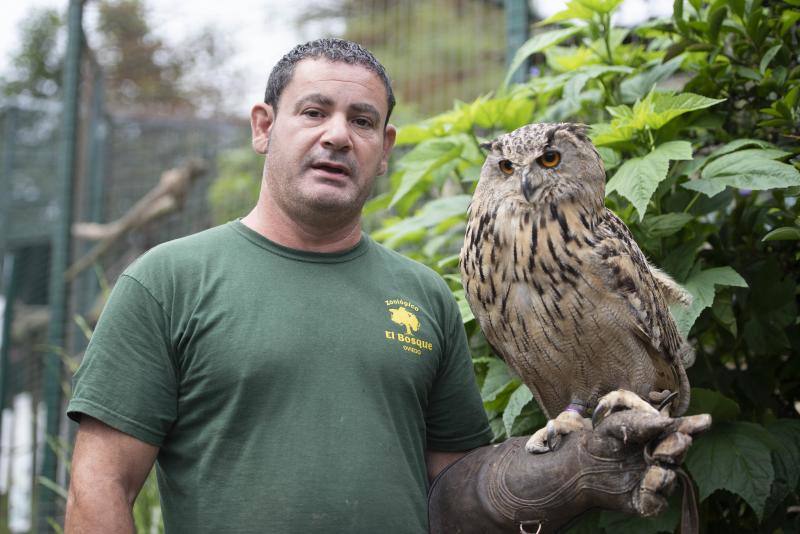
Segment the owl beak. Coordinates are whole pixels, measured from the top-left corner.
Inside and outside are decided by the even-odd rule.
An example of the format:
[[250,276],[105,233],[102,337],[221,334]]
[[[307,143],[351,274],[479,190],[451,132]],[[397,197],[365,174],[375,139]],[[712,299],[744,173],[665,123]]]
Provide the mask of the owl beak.
[[530,201],[532,197],[538,186],[532,184],[529,173],[524,173],[521,180],[521,191],[526,200]]

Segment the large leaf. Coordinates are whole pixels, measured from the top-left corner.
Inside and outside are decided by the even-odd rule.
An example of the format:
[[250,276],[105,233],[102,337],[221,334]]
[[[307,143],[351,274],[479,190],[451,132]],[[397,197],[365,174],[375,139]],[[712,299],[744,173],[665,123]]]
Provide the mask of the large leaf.
[[684,288],[692,294],[693,298],[692,304],[688,307],[678,304],[671,306],[670,308],[678,329],[682,335],[686,336],[702,310],[712,305],[716,291],[716,286],[724,286],[747,287],[746,281],[731,267],[718,267],[692,273],[684,283]]
[[611,72],[626,74],[633,71],[631,67],[612,65],[592,65],[578,69],[564,86],[562,97],[578,105],[580,104],[580,94],[587,82],[604,74]]
[[548,31],[536,34],[519,48],[511,62],[503,85],[507,86],[511,78],[516,71],[530,55],[540,52],[565,40],[581,31],[581,27],[571,27]]
[[411,234],[433,228],[451,219],[464,219],[471,199],[470,195],[456,195],[430,201],[423,206],[414,216],[406,218],[373,232],[372,237],[388,246],[393,247]]
[[695,217],[692,214],[686,213],[675,212],[659,215],[649,217],[641,223],[642,230],[649,236],[658,238],[673,235],[679,231]]
[[533,398],[532,393],[526,385],[522,384],[511,394],[507,405],[503,413],[503,421],[507,436],[512,436],[512,430],[514,423],[519,416],[522,410]]
[[765,235],[762,239],[762,241],[798,240],[800,240],[800,227],[780,227],[774,229]]
[[670,160],[689,160],[692,156],[691,144],[687,141],[671,141],[661,145],[645,156],[630,159],[622,165],[608,183],[606,189],[608,193],[616,191],[629,200],[634,206],[639,214],[640,219],[643,219],[650,199],[661,181],[665,179],[668,173]]
[[677,71],[683,61],[684,57],[681,55],[663,63],[659,63],[652,68],[646,71],[626,79],[620,85],[620,90],[623,102],[633,102],[645,96],[652,90],[655,85],[671,76]]
[[687,415],[706,413],[710,414],[715,424],[725,421],[731,421],[736,419],[740,412],[740,407],[735,401],[727,397],[716,391],[702,388],[692,388],[689,408],[687,410]]
[[592,19],[594,12],[577,0],[570,0],[562,11],[558,12],[551,16],[537,23],[537,26],[544,26],[568,20],[584,20],[588,21]]
[[787,496],[797,491],[800,474],[800,420],[794,419],[780,419],[769,424],[765,427],[775,439],[776,445],[772,452],[775,475],[770,496],[767,501],[765,508],[764,516],[769,517],[780,507],[784,506]]
[[450,161],[460,156],[464,147],[463,139],[456,136],[429,139],[422,142],[398,161],[402,174],[400,185],[395,192],[390,203],[390,207],[395,205],[401,200],[428,174]]
[[675,118],[689,112],[707,108],[725,100],[723,99],[714,99],[691,93],[685,93],[659,92],[651,91],[645,98],[637,102],[632,108],[624,105],[606,109],[615,117],[610,124],[600,124],[593,126],[592,139],[597,146],[629,141],[634,133],[646,129],[657,130]]
[[488,369],[481,391],[481,396],[484,402],[491,402],[500,394],[505,391],[512,381],[512,377],[507,367],[503,361],[494,357],[489,363]]
[[718,157],[741,149],[747,147],[755,146],[761,148],[775,148],[772,144],[763,140],[746,138],[740,138],[725,144],[713,151],[705,157],[697,157],[690,163],[685,166],[683,170],[686,175],[690,175],[701,168],[710,161]]
[[716,490],[723,489],[741,496],[761,519],[774,477],[770,444],[775,441],[764,428],[759,425],[747,422],[722,422],[714,424],[709,432],[696,439],[687,456],[686,463],[698,486],[700,499],[704,500]]
[[721,192],[728,186],[752,190],[761,190],[794,186],[800,185],[800,172],[794,166],[775,160],[789,155],[789,153],[775,149],[766,148],[764,149],[746,149],[723,155],[709,163],[703,168],[700,179],[686,182],[682,184],[685,188],[703,193],[711,197]]

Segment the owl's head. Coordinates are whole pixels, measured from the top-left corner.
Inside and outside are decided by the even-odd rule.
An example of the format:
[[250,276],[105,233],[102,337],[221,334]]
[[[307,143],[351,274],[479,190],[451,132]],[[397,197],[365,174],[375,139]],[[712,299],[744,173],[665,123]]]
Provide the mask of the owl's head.
[[605,173],[603,164],[599,155],[586,134],[584,126],[570,123],[546,124],[542,123],[526,125],[482,146],[489,151],[481,173],[480,181],[476,194],[490,195],[497,200],[513,200],[536,207],[554,202],[575,201],[602,206],[605,187]]

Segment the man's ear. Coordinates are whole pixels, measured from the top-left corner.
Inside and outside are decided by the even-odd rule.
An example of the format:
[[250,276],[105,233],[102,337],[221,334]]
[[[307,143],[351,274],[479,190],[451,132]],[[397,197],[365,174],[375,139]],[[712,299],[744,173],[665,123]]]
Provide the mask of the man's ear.
[[383,149],[382,158],[380,163],[378,175],[382,175],[385,174],[388,168],[388,161],[393,147],[395,143],[397,132],[396,128],[392,124],[387,124],[384,133]]
[[251,120],[252,146],[255,152],[262,154],[266,154],[269,141],[269,137],[275,118],[275,113],[272,105],[262,103],[258,103],[251,109]]

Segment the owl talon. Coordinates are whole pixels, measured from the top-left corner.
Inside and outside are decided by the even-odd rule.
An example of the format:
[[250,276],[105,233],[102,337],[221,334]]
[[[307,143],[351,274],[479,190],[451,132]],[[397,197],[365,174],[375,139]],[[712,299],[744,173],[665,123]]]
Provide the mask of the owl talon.
[[546,440],[549,451],[555,451],[560,443],[559,433],[556,428],[554,421],[550,420],[546,426],[547,438]]
[[601,406],[602,400],[596,407],[593,412],[591,417],[592,429],[596,428],[600,422],[604,419],[606,414],[604,412],[606,408],[605,406]]
[[678,395],[678,391],[675,391],[666,396],[661,402],[658,407],[658,411],[661,412],[666,409],[668,414],[669,407],[674,399],[676,399]]
[[570,410],[566,410],[560,414],[554,419],[549,420],[544,428],[537,430],[531,437],[526,444],[526,450],[530,453],[538,454],[555,451],[559,446],[561,442],[561,437],[574,431],[588,429],[590,424],[588,419],[584,419],[580,414]]
[[[634,393],[624,390],[616,390],[607,394],[600,399],[593,412],[592,417],[592,427],[596,428],[599,423],[609,414],[624,409],[633,409],[643,411],[654,414],[659,414],[659,411]],[[670,394],[664,402],[669,402],[673,398]]]

